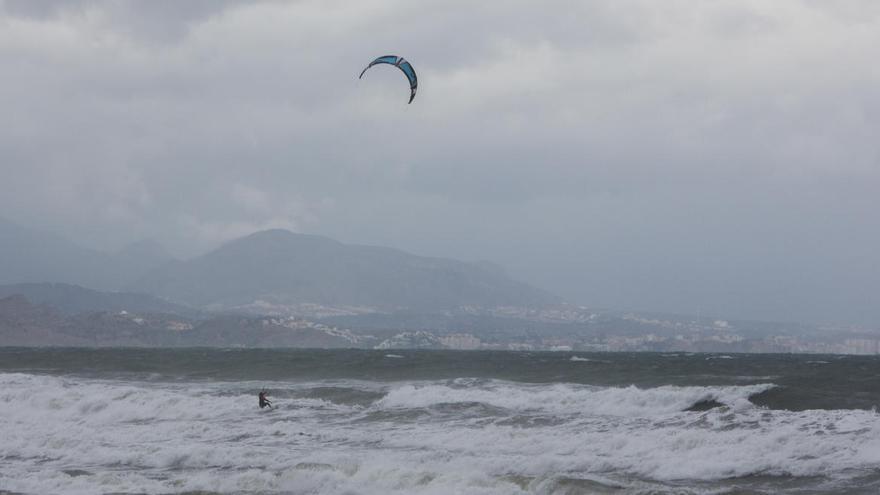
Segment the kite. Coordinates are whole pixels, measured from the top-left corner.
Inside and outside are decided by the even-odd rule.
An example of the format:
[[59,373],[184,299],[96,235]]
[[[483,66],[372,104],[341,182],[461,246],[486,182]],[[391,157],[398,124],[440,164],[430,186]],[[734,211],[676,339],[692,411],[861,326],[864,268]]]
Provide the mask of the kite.
[[405,74],[408,79],[410,84],[411,94],[409,101],[410,104],[416,95],[417,85],[417,76],[411,64],[403,58],[393,55],[386,55],[375,59],[361,72],[359,79],[363,77],[364,74],[367,70],[375,65],[384,64],[392,65],[397,67]]

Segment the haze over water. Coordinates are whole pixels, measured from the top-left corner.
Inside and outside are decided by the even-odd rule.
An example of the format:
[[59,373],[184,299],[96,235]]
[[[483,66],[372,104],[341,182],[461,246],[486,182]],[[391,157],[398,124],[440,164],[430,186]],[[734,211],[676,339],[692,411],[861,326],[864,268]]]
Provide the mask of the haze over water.
[[[464,493],[495,494],[534,493],[876,493],[880,486],[880,435],[878,358],[831,356],[539,353],[438,351],[192,350],[5,350],[0,351],[0,460],[0,490],[16,493],[355,493]],[[257,407],[256,392],[265,387],[276,408],[262,411]]]

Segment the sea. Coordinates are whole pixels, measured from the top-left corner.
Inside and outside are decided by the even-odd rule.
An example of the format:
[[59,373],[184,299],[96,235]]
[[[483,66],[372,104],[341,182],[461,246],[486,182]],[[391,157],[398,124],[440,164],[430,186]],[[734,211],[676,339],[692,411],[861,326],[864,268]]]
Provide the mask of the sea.
[[[36,349],[0,348],[0,493],[6,494],[825,494],[878,494],[880,485],[880,358],[862,356],[389,350],[191,349]],[[265,389],[274,407],[260,410],[256,394]]]

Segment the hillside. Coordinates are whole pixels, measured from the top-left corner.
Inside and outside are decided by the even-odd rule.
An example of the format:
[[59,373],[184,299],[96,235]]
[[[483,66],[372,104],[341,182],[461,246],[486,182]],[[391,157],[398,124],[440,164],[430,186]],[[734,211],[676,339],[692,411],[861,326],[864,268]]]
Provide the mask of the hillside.
[[463,306],[494,306],[501,305],[530,306],[558,302],[557,297],[523,283],[512,280],[496,267],[483,263],[469,263],[446,259],[421,257],[390,248],[342,244],[329,238],[298,234],[282,230],[271,230],[256,233],[230,242],[207,254],[188,261],[171,263],[147,275],[128,287],[130,291],[147,293],[198,306],[229,307],[263,301],[287,304],[311,303],[332,306],[356,306],[387,310],[407,309],[435,311]]
[[119,275],[107,269],[115,264],[111,256],[94,250],[81,247],[59,236],[22,226],[0,218],[0,284],[10,284],[26,282],[61,282],[82,285],[98,289],[111,289],[122,280]]
[[0,297],[0,347],[15,346],[154,347],[205,346],[214,347],[309,347],[314,348],[369,347],[376,343],[373,337],[354,334],[346,330],[298,319],[250,318],[231,316],[218,316],[203,320],[190,320],[172,315],[162,314],[98,311],[84,312],[73,315],[64,315],[47,306],[34,304],[22,295]]
[[39,283],[60,283],[73,284],[100,290],[117,290],[172,259],[160,245],[146,241],[138,242],[126,247],[118,253],[108,253],[82,247],[61,236],[18,224],[0,217],[0,284]]
[[102,292],[75,285],[60,283],[21,283],[23,284],[0,285],[0,298],[16,295],[23,296],[35,304],[48,306],[64,314],[72,314],[101,311],[112,312],[126,311],[133,312],[162,313],[195,317],[199,316],[199,312],[190,308],[168,302],[150,295],[122,292]]

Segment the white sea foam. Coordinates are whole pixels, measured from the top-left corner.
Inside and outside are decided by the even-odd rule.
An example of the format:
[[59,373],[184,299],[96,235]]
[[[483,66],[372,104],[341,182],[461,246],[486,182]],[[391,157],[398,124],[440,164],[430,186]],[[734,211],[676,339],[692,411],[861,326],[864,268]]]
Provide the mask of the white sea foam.
[[571,358],[569,360],[573,362],[586,362],[593,361],[590,359],[577,356],[571,356]]
[[[283,493],[434,494],[457,493],[479,494],[568,493],[557,485],[563,477],[650,491],[671,480],[716,480],[749,475],[826,476],[834,481],[873,471],[880,462],[880,416],[870,411],[774,411],[751,406],[746,398],[773,385],[710,387],[605,388],[565,384],[529,385],[500,381],[460,380],[449,382],[396,383],[334,382],[332,386],[387,391],[384,397],[363,408],[307,397],[309,389],[328,384],[266,384],[274,394],[275,410],[258,410],[253,392],[263,383],[180,383],[103,381],[0,373],[0,489],[14,492],[87,494],[112,492],[175,493],[190,491]],[[474,402],[493,407],[482,415],[427,414],[405,422],[408,412]],[[704,412],[682,412],[695,402],[709,399],[733,406]]]
[[642,416],[649,417],[680,412],[700,402],[713,400],[730,406],[747,407],[749,396],[774,388],[772,384],[718,387],[686,387],[666,386],[644,389],[633,386],[620,388],[614,387],[606,388],[567,384],[528,385],[491,381],[480,387],[459,387],[443,384],[413,384],[396,387],[376,404],[381,407],[392,408],[424,408],[440,404],[461,403],[480,403],[516,411],[544,411],[559,414],[576,414],[622,416]]

